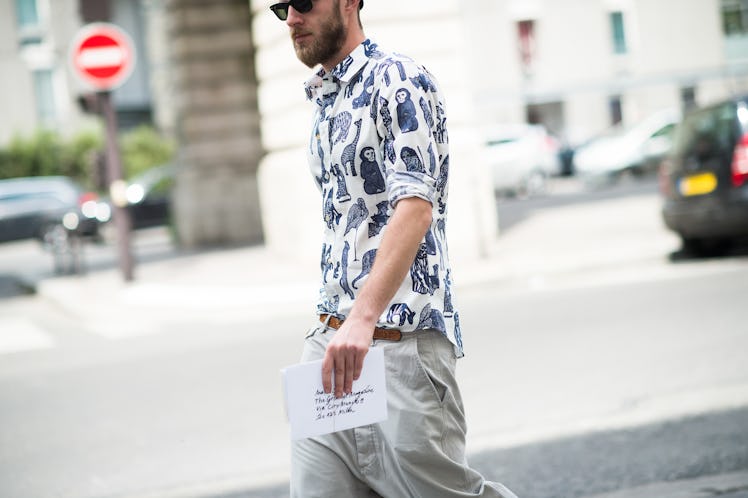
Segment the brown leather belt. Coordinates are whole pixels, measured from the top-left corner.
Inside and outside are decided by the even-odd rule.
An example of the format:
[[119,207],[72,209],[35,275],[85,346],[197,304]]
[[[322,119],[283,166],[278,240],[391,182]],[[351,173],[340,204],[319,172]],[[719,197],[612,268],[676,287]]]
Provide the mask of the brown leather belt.
[[[400,341],[402,335],[401,330],[376,327],[374,330],[373,339],[379,340]],[[338,319],[337,317],[326,314],[321,314],[319,317],[320,322],[324,323],[326,322],[329,327],[335,329],[339,329],[344,320]]]

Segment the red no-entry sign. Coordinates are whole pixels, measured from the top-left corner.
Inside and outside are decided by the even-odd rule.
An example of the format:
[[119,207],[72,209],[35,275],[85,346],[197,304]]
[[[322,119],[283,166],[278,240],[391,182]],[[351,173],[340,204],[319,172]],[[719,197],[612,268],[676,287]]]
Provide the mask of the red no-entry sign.
[[127,33],[115,25],[107,23],[93,23],[84,26],[76,35],[71,48],[71,61],[73,69],[80,78],[98,90],[104,91],[113,89],[122,84],[130,75],[135,65],[136,55],[132,41]]

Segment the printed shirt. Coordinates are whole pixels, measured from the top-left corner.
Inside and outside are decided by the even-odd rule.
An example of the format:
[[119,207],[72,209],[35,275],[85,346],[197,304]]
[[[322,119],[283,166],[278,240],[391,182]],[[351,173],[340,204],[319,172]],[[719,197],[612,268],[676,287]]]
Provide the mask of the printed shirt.
[[424,68],[407,57],[381,52],[377,45],[367,39],[329,73],[322,68],[305,84],[307,98],[316,104],[308,154],[311,171],[322,194],[324,233],[320,262],[322,282],[317,313],[331,314],[344,319],[348,314],[373,265],[378,248],[397,201],[416,196],[432,204],[432,222],[418,249],[416,257],[406,277],[378,321],[378,326],[406,331],[437,329],[447,336],[455,346],[458,357],[463,355],[458,313],[452,304],[451,275],[447,252],[446,229],[449,156],[444,101],[433,76]]

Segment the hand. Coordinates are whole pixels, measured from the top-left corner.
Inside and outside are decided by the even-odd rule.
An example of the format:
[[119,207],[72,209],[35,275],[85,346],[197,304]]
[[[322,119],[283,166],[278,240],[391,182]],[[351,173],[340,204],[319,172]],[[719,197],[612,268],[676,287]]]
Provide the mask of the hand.
[[351,320],[345,321],[328,344],[322,364],[322,380],[325,393],[330,393],[332,389],[332,378],[334,374],[335,397],[341,397],[352,392],[352,383],[359,378],[362,370],[364,357],[367,353],[373,337],[374,325],[369,325]]

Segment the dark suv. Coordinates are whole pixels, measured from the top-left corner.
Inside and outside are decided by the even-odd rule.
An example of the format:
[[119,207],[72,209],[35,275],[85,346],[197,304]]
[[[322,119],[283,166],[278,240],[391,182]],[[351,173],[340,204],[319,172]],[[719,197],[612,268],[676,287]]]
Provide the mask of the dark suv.
[[683,250],[695,254],[701,254],[726,247],[731,241],[748,236],[748,95],[687,112],[684,116],[676,131],[672,150],[660,168],[660,189],[665,199],[662,212],[665,224],[680,236],[683,242]]

